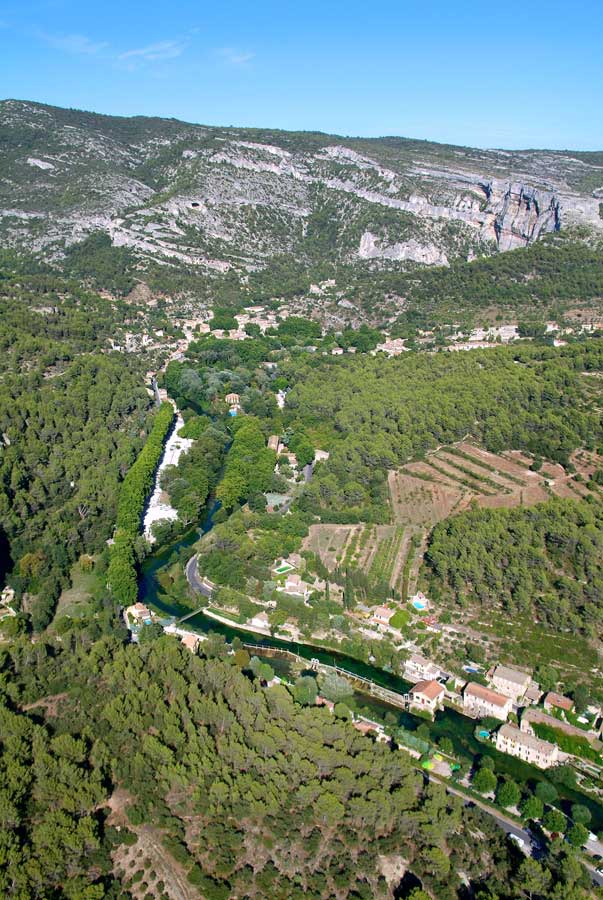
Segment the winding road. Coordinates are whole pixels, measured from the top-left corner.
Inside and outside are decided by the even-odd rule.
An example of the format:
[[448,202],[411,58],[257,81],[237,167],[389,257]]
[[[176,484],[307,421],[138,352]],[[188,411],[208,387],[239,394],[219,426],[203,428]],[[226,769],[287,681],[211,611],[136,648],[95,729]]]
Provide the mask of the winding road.
[[211,598],[215,585],[203,578],[200,574],[198,568],[198,558],[196,553],[188,562],[185,568],[185,572],[187,580],[190,586],[195,592],[199,593],[208,598]]

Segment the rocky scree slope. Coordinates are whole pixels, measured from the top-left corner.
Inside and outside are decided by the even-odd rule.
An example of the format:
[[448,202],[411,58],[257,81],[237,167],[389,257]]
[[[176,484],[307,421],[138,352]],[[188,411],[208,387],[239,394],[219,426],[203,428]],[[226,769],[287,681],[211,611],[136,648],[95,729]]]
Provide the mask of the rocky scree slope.
[[191,266],[207,272],[248,271],[264,267],[273,257],[287,254],[308,265],[327,259],[348,263],[368,260],[380,265],[410,262],[441,265],[456,259],[526,246],[548,232],[574,228],[580,235],[603,234],[600,200],[603,195],[603,154],[538,151],[482,151],[399,138],[351,139],[316,133],[197,126],[166,119],[111,117],[8,99],[0,104],[0,244],[40,252],[49,260],[60,259],[66,248],[98,230],[109,235],[114,245],[130,247],[141,262]]

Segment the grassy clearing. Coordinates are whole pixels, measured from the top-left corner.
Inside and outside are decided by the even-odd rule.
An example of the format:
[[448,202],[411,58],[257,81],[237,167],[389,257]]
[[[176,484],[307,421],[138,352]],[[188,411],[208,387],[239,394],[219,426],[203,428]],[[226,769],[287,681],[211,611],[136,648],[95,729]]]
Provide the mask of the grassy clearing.
[[404,629],[409,624],[410,620],[410,615],[409,611],[398,609],[392,617],[390,621],[390,625],[394,628],[400,629]]
[[63,591],[58,602],[55,618],[66,616],[73,618],[82,616],[86,613],[88,604],[92,597],[96,581],[93,564],[89,569],[79,561],[73,565],[70,573],[71,587]]
[[224,610],[220,608],[210,606],[206,608],[206,612],[212,613],[219,616],[229,620],[234,623],[241,624],[241,618],[238,614]]

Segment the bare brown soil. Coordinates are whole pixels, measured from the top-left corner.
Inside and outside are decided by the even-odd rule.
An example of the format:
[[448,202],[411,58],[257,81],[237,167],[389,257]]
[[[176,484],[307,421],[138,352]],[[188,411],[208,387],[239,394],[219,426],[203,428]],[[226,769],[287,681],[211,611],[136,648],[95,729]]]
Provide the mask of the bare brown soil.
[[340,561],[344,558],[346,550],[355,533],[359,534],[364,526],[356,525],[315,524],[310,527],[308,536],[304,539],[303,548],[319,555],[326,566],[331,570],[335,569]]
[[[529,469],[532,459],[518,451],[507,451],[498,455],[462,440],[454,448],[442,447],[422,460],[408,463],[401,470],[388,472],[388,484],[394,525],[348,525],[320,524],[312,525],[302,547],[318,554],[330,571],[342,563],[354,565],[368,573],[382,547],[381,556],[375,566],[380,573],[384,568],[383,558],[388,558],[388,548],[382,546],[385,542],[396,539],[395,530],[403,526],[404,532],[389,574],[391,586],[400,589],[412,534],[420,534],[422,549],[417,552],[410,571],[409,589],[416,583],[426,537],[435,524],[466,509],[473,503],[485,508],[510,508],[522,505],[530,506],[556,496],[579,499],[593,493],[586,485],[596,470],[603,470],[603,458],[590,451],[578,451],[571,460],[583,480],[578,482],[559,465],[547,462],[538,473]],[[459,450],[463,455],[455,455],[454,449]],[[385,569],[390,569],[391,558]]]
[[[603,469],[603,460],[592,452],[580,451],[571,460],[585,481],[579,483],[558,464],[546,463],[538,473],[529,469],[532,460],[517,451],[507,451],[499,456],[466,442],[460,442],[456,447],[470,458],[458,457],[444,447],[429,455],[425,461],[409,463],[401,471],[389,473],[389,485],[395,521],[401,524],[414,524],[429,529],[439,521],[465,509],[474,501],[480,507],[492,508],[526,506],[545,501],[553,495],[578,499],[592,493],[585,485],[595,470]],[[473,474],[465,474],[458,466]]]
[[42,698],[32,703],[26,705],[21,708],[25,711],[29,711],[39,708],[43,708],[46,716],[51,717],[56,717],[58,714],[58,705],[70,695],[66,692],[57,694]]
[[461,486],[443,477],[430,482],[412,476],[414,472],[436,478],[437,474],[423,463],[411,463],[402,471],[389,471],[388,480],[395,521],[403,525],[418,525],[424,527],[429,527],[452,513],[465,491]]

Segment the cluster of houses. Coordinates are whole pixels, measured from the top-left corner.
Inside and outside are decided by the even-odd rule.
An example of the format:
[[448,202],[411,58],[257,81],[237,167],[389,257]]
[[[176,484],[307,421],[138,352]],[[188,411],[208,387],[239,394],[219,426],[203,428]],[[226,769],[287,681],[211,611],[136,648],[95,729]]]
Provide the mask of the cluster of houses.
[[234,315],[239,327],[239,331],[245,337],[247,336],[244,330],[246,324],[254,324],[258,326],[263,335],[268,328],[277,327],[278,323],[277,315],[282,319],[288,318],[289,313],[286,308],[282,308],[278,312],[268,311],[262,306],[246,307],[243,313]]
[[[136,642],[138,639],[138,631],[142,626],[152,624],[158,621],[157,617],[144,603],[137,602],[124,610],[124,616],[125,623],[132,636],[132,640]],[[180,638],[181,642],[191,653],[196,654],[202,637],[192,632],[188,631],[173,624],[164,626],[164,632]]]
[[[537,737],[533,724],[542,723],[598,743],[596,734],[587,732],[559,718],[559,713],[573,712],[573,703],[571,699],[550,691],[544,696],[529,673],[501,665],[494,666],[487,674],[489,686],[473,681],[466,682],[460,693],[448,687],[448,682],[456,683],[435,664],[419,655],[413,655],[406,663],[404,676],[414,683],[409,692],[409,708],[425,711],[432,715],[443,706],[445,698],[461,706],[465,714],[476,719],[495,719],[502,723],[496,734],[496,749],[543,769],[556,765],[568,757],[555,744]],[[518,725],[507,721],[511,713],[522,716]],[[533,707],[542,701],[543,710]]]

